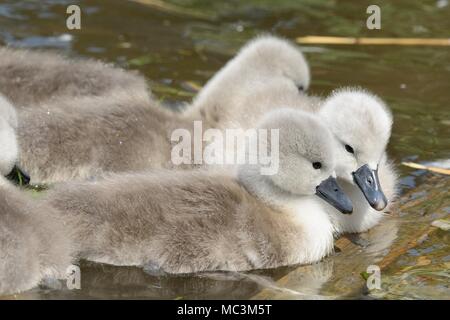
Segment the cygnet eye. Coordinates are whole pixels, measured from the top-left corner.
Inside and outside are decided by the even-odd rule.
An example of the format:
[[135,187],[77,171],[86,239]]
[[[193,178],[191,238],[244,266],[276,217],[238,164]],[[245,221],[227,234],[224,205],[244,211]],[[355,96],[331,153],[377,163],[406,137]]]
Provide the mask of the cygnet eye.
[[312,165],[314,169],[320,169],[322,166],[321,162],[313,162]]
[[346,144],[345,147],[346,151],[350,153],[354,154],[354,150],[350,145]]
[[299,91],[302,92],[304,91],[304,86],[303,85],[299,85],[298,88]]

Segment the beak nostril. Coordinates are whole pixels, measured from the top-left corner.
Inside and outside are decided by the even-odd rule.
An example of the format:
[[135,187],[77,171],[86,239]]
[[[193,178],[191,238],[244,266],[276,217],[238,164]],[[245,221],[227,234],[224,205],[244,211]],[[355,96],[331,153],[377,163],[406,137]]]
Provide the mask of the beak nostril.
[[334,189],[335,192],[338,192],[338,189]]

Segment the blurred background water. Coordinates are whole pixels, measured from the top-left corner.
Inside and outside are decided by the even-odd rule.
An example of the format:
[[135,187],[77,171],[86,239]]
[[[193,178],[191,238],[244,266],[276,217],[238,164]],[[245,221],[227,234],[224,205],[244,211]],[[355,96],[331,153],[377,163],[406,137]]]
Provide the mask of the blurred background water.
[[[248,39],[265,32],[276,34],[293,40],[297,37],[310,35],[341,36],[447,38],[450,34],[450,5],[448,0],[396,1],[283,0],[279,1],[262,0],[228,1],[173,0],[169,1],[149,0],[126,1],[122,0],[40,0],[32,1],[0,0],[0,44],[28,48],[45,48],[64,52],[70,56],[90,57],[114,63],[128,69],[137,69],[147,77],[155,95],[169,107],[176,108],[192,99],[196,92]],[[312,77],[311,93],[325,96],[338,86],[361,86],[381,96],[394,111],[394,127],[388,153],[399,163],[403,161],[448,163],[450,156],[450,47],[351,46],[307,45],[301,47],[311,65]],[[302,294],[279,287],[279,279],[288,272],[286,268],[249,274],[221,274],[173,277],[150,275],[137,268],[120,268],[82,262],[82,291],[60,290],[42,287],[20,296],[47,298],[127,298],[248,298],[265,288],[285,293],[288,297],[303,298]],[[391,270],[386,278],[384,291],[369,295],[361,291],[339,291],[333,286],[335,267],[329,265],[331,260],[339,260],[339,254],[305,271],[298,286],[311,297],[319,297],[450,298],[450,255],[448,231],[439,231],[414,250],[399,258],[401,267],[413,266],[402,273]],[[374,252],[361,247],[354,252],[358,259],[383,255],[396,240],[398,232],[408,233],[412,223],[429,224],[435,218],[448,218],[450,207],[448,178],[441,176],[438,205],[428,209],[404,212],[384,226],[379,237],[372,241]],[[429,180],[431,175],[399,165],[403,194]],[[66,25],[66,7],[74,3],[81,7],[81,30],[67,30]],[[366,7],[375,3],[381,7],[381,30],[367,30],[366,25]],[[388,238],[393,221],[396,229],[390,243],[377,246],[377,239]],[[428,197],[429,190],[410,197]],[[357,274],[364,270],[346,270]],[[415,271],[418,264],[422,273]]]

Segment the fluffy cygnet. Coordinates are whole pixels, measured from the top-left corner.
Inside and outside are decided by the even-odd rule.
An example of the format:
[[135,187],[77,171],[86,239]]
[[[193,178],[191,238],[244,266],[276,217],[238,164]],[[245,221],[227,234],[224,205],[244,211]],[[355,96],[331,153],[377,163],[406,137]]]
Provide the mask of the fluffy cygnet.
[[279,81],[294,91],[300,100],[309,85],[310,79],[309,66],[299,49],[288,41],[278,37],[270,36],[260,36],[250,41],[218,72],[207,83],[195,98],[192,104],[186,111],[189,116],[197,119],[201,119],[209,123],[216,128],[232,127],[237,113],[251,116],[253,105],[242,105],[242,99],[250,92],[257,90],[259,86],[263,85],[268,81],[275,83]]
[[351,202],[342,192],[332,176],[335,166],[331,133],[315,116],[299,111],[281,109],[271,113],[260,123],[259,128],[270,130],[279,129],[280,140],[279,155],[279,169],[274,175],[261,175],[261,164],[240,165],[238,177],[202,171],[165,171],[114,175],[92,182],[68,182],[54,186],[43,202],[65,214],[66,223],[77,232],[75,237],[81,248],[79,256],[86,259],[118,265],[136,265],[159,269],[171,273],[182,273],[217,270],[230,270],[239,271],[295,264],[311,263],[319,260],[332,251],[334,228],[329,218],[328,209],[348,213],[352,210]]
[[318,114],[333,134],[335,138],[337,148],[336,155],[336,172],[340,182],[353,201],[355,210],[351,217],[337,216],[337,229],[343,232],[359,232],[367,230],[379,222],[384,215],[381,211],[389,211],[388,205],[395,199],[397,184],[397,175],[391,161],[387,159],[386,148],[391,134],[392,116],[388,108],[381,99],[365,90],[353,88],[344,88],[336,91],[324,102]]
[[4,178],[0,176],[0,295],[17,293],[28,290],[36,286],[43,280],[48,278],[55,279],[65,279],[67,268],[71,265],[72,259],[71,253],[76,251],[72,245],[70,234],[70,230],[66,230],[60,215],[56,210],[48,206],[37,203],[22,191],[13,186]]
[[[299,92],[299,87],[306,89],[309,83],[309,73],[307,64],[300,52],[292,45],[281,39],[265,36],[252,41],[206,86],[204,98],[199,97],[196,101],[205,101],[200,108],[196,102],[184,115],[161,109],[155,101],[149,101],[147,93],[138,86],[136,89],[126,87],[118,91],[109,91],[101,96],[90,95],[86,97],[76,96],[69,100],[65,94],[27,108],[18,108],[19,125],[18,138],[21,152],[20,164],[30,175],[33,183],[50,183],[77,178],[88,178],[107,172],[119,172],[152,168],[172,168],[170,135],[177,128],[193,129],[192,120],[202,120],[204,130],[220,125],[216,118],[206,114],[201,115],[194,110],[215,108],[217,101],[235,95],[236,99],[244,94],[241,85],[230,81],[230,75],[249,63],[243,70],[247,76],[241,78],[242,86],[247,85],[250,91],[259,92],[260,84],[266,80],[275,83],[277,79],[288,85],[298,98],[302,98],[303,94]],[[257,98],[249,104],[250,108],[246,113],[254,125],[269,107]],[[74,67],[80,63],[83,72],[83,61],[71,62],[55,56],[55,63]],[[30,52],[18,53],[18,57],[30,55],[28,66],[37,65],[36,57]],[[217,90],[221,87],[225,88],[234,83],[233,91],[220,94]],[[253,111],[259,103],[262,110],[258,113]],[[232,100],[224,101],[225,104],[234,104]],[[30,80],[33,85],[37,85],[35,80]],[[288,59],[288,63],[284,63],[284,59]]]
[[[316,113],[319,117],[332,132],[335,138],[337,175],[355,205],[353,215],[336,215],[336,231],[341,232],[360,232],[365,231],[378,223],[384,215],[380,210],[386,212],[391,209],[385,206],[395,200],[397,180],[397,175],[391,162],[387,158],[385,150],[390,136],[392,121],[392,116],[383,101],[374,95],[364,90],[355,88],[344,88],[336,91],[328,98],[324,100],[299,94],[290,83],[284,79],[276,79],[263,82],[254,81],[247,84],[254,89],[248,90],[244,86],[238,89],[239,100],[235,103],[240,109],[233,113],[227,114],[227,120],[217,126],[243,129],[240,139],[246,139],[246,130],[254,127],[258,118],[281,106]],[[236,152],[235,148],[224,152]]]
[[[136,171],[151,168],[173,168],[171,160],[171,133],[178,128],[193,130],[192,122],[185,119],[179,114],[162,108],[155,103],[149,104],[145,92],[128,90],[101,97],[89,97],[70,100],[65,99],[57,100],[30,108],[21,109],[18,114],[19,118],[18,139],[21,152],[19,162],[21,166],[30,176],[32,183],[51,183],[78,178],[90,178],[108,172]],[[60,107],[56,108],[47,107],[55,104]]]

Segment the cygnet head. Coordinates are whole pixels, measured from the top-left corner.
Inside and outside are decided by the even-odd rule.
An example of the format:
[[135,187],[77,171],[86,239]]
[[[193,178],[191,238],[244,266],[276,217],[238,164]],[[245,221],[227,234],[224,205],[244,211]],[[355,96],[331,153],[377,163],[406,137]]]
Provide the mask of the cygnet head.
[[[267,114],[257,128],[267,130],[267,139],[261,139],[259,146],[261,151],[261,142],[267,141],[267,146],[263,146],[273,158],[278,152],[278,170],[271,174],[262,176],[263,182],[270,189],[265,192],[272,194],[277,194],[287,198],[317,195],[343,213],[351,213],[353,209],[351,201],[337,184],[335,177],[335,162],[333,138],[330,132],[315,115],[292,109],[278,109]],[[278,132],[279,138],[274,144],[274,137],[271,132]]]
[[29,177],[21,170],[17,167],[18,156],[19,150],[16,136],[17,122],[17,116],[14,108],[7,99],[0,94],[0,174],[3,176],[7,176],[16,174],[16,170],[21,174],[26,184],[29,180]]
[[310,73],[308,64],[298,47],[286,40],[278,37],[264,35],[251,40],[248,44],[243,47],[237,56],[236,59],[242,69],[241,71],[244,75],[247,71],[258,73],[260,77],[268,76],[269,77],[280,77],[290,79],[299,91],[306,91],[310,83]]
[[369,203],[375,210],[383,210],[387,205],[387,200],[381,188],[378,176],[378,165],[381,160],[390,137],[392,124],[392,115],[384,103],[376,96],[366,91],[360,89],[346,88],[335,91],[325,102],[320,111],[320,115],[336,139],[337,146],[336,157],[336,170],[337,176],[358,185]]
[[286,40],[273,36],[263,35],[250,41],[218,72],[210,79],[193,100],[193,108],[188,108],[188,113],[192,112],[197,118],[199,109],[203,119],[207,119],[214,125],[234,125],[234,120],[245,118],[247,106],[243,102],[248,96],[249,92],[255,92],[268,83],[281,83],[288,88],[289,92],[293,92],[301,97],[309,86],[310,80],[309,66],[298,47]]

